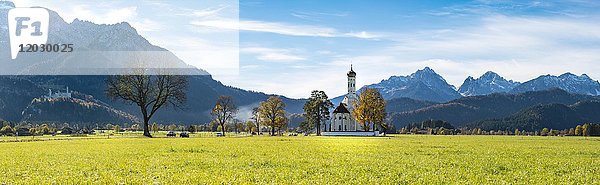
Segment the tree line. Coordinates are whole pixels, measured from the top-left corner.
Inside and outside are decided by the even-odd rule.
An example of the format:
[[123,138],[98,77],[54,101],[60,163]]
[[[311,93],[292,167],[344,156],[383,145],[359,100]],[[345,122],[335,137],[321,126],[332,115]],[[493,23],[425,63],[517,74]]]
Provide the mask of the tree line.
[[417,134],[440,135],[511,135],[534,136],[600,136],[600,124],[586,123],[588,124],[578,125],[574,128],[560,130],[554,129],[544,128],[540,130],[535,130],[531,131],[515,129],[516,130],[484,130],[480,128],[460,128],[456,129],[448,122],[441,120],[434,120],[430,119],[422,122],[409,124],[396,132],[400,134]]
[[223,135],[228,131],[228,125],[233,125],[234,130],[238,131],[241,130],[254,130],[260,134],[261,130],[261,125],[265,127],[269,128],[269,135],[281,135],[282,131],[284,131],[288,124],[289,120],[286,116],[285,106],[286,106],[282,99],[277,96],[271,96],[266,100],[259,103],[259,106],[252,109],[252,120],[247,121],[244,126],[243,122],[236,121],[236,115],[239,110],[231,96],[221,96],[217,99],[216,103],[211,112],[213,119],[210,125],[216,125]]

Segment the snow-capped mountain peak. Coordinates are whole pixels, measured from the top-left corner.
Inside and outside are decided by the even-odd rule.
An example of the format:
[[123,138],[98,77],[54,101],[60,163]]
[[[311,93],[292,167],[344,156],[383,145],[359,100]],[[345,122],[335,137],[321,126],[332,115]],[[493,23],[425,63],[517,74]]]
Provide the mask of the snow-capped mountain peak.
[[444,78],[438,74],[433,69],[426,67],[423,69],[419,70],[414,73],[407,76],[393,76],[386,80],[383,80],[379,83],[363,87],[359,92],[366,87],[378,89],[382,95],[386,100],[397,98],[406,97],[414,99],[431,101],[444,102],[461,97],[456,91],[454,86],[448,84]]
[[544,75],[537,78],[524,83],[511,91],[517,93],[531,91],[536,91],[549,89],[554,88],[558,88],[566,91],[572,93],[590,95],[600,95],[600,83],[590,78],[588,75],[584,74],[578,76],[572,73],[565,73],[558,76],[548,75]]
[[458,92],[465,96],[487,95],[487,94],[508,92],[518,85],[520,84],[511,80],[507,80],[496,73],[489,70],[480,77],[476,79],[470,76],[466,79],[459,89]]

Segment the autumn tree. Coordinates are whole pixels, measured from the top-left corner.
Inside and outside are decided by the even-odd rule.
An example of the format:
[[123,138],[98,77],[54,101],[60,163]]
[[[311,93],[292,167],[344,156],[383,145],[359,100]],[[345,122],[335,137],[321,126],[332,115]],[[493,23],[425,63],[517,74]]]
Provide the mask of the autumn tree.
[[577,125],[575,129],[575,135],[578,136],[582,136],[583,130],[582,131],[582,126],[581,125]]
[[4,124],[6,125],[4,126],[0,129],[0,135],[10,135],[14,133],[14,129],[8,124]]
[[285,106],[286,106],[282,99],[276,96],[271,96],[265,101],[260,103],[259,110],[261,121],[264,125],[271,127],[271,135],[275,135],[275,128],[281,129],[283,127],[287,125],[288,120],[286,116]]
[[371,126],[378,125],[385,130],[388,126],[384,124],[384,122],[386,115],[385,109],[386,103],[382,96],[376,89],[366,88],[360,95],[358,101],[354,102],[354,107],[353,114],[355,118],[362,126],[364,131],[370,131]]
[[187,77],[183,76],[169,75],[145,75],[141,72],[136,75],[128,75],[110,76],[107,81],[107,95],[114,100],[119,99],[125,102],[137,105],[140,109],[143,119],[143,124],[144,136],[151,137],[149,126],[149,122],[158,110],[166,106],[171,106],[177,109],[182,109],[188,96],[186,96],[188,83]]
[[[311,92],[311,96],[306,102],[303,108],[304,110],[304,115],[306,119],[307,124],[312,125],[316,128],[317,135],[321,135],[321,124],[323,120],[328,120],[330,117],[330,109],[333,108],[333,103],[329,99],[325,92],[316,90]],[[313,127],[311,126],[307,128],[305,124],[304,130]]]
[[590,136],[591,131],[592,127],[591,129],[591,124],[584,124],[582,127],[582,135],[585,136]]
[[220,96],[217,101],[211,113],[212,114],[214,118],[214,122],[216,122],[221,128],[222,134],[225,135],[225,132],[226,124],[232,121],[234,118],[238,110],[237,106],[234,104],[233,99],[231,96]]

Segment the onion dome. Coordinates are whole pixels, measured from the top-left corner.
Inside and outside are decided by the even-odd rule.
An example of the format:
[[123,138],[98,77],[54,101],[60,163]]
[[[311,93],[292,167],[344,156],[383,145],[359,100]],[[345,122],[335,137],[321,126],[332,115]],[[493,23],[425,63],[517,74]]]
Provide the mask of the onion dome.
[[353,70],[353,68],[351,64],[351,69],[347,74],[348,77],[356,77],[356,74]]

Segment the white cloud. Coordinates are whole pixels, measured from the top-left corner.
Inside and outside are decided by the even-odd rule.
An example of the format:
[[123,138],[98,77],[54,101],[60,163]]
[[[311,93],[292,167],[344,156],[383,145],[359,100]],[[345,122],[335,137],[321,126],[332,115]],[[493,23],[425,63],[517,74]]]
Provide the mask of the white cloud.
[[215,7],[203,9],[201,10],[196,10],[192,12],[192,15],[198,17],[209,17],[218,15],[218,13],[227,8],[229,7],[227,6],[220,6],[222,7],[215,8]]
[[294,55],[291,50],[287,49],[276,49],[272,48],[256,47],[250,47],[246,48],[242,48],[239,52],[243,53],[256,55],[256,58],[263,61],[275,61],[277,62],[282,61],[286,62],[295,61],[305,60],[305,58],[298,55]]
[[375,39],[383,37],[379,35],[377,35],[363,31],[360,32],[356,32],[348,33],[344,34],[351,37],[353,37],[365,39]]
[[390,47],[384,47],[366,55],[344,58],[344,61],[351,60],[363,68],[356,68],[357,72],[361,71],[369,76],[364,83],[373,83],[392,75],[406,75],[426,66],[432,67],[453,85],[459,87],[467,76],[479,76],[487,71],[491,70],[499,73],[510,79],[521,81],[527,81],[540,75],[551,74],[557,75],[567,72],[580,74],[585,73],[592,77],[600,78],[600,65],[596,65],[600,58],[600,39],[600,25],[591,22],[574,19],[552,18],[519,17],[494,16],[483,19],[483,23],[476,26],[441,30],[422,31],[393,36],[395,43]]
[[277,93],[298,98],[304,97],[313,89],[324,90],[332,97],[345,93],[345,74],[350,63],[354,63],[354,70],[358,73],[357,85],[361,86],[379,82],[393,75],[408,75],[427,66],[431,67],[451,84],[458,88],[468,76],[478,77],[487,71],[494,71],[507,78],[523,82],[547,74],[558,75],[568,72],[579,74],[586,74],[595,79],[600,79],[600,54],[600,25],[588,20],[564,18],[517,17],[494,16],[483,19],[482,24],[466,27],[450,28],[442,30],[429,30],[385,36],[394,40],[387,46],[379,46],[366,53],[351,53],[335,50],[340,56],[322,56],[319,67],[307,69],[298,68],[286,71],[287,74],[277,74],[267,82],[251,78],[239,83],[256,90]]
[[207,27],[220,29],[224,29],[246,31],[261,32],[272,33],[291,36],[325,37],[348,37],[366,39],[373,39],[381,36],[374,35],[364,31],[355,33],[341,33],[337,30],[333,28],[317,26],[285,23],[271,22],[247,20],[232,20],[220,19],[218,20],[203,20],[190,22],[193,25],[203,27]]
[[301,19],[313,21],[322,21],[320,20],[324,17],[345,17],[349,15],[348,13],[336,13],[316,12],[309,12],[299,11],[295,11],[290,14],[293,16]]

